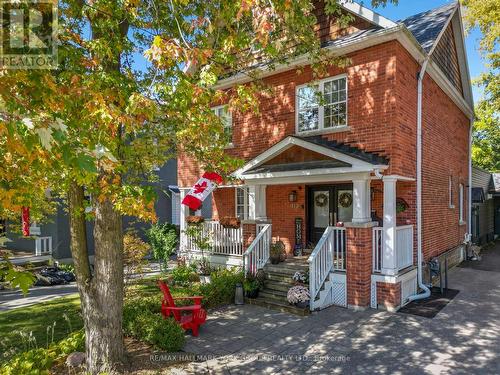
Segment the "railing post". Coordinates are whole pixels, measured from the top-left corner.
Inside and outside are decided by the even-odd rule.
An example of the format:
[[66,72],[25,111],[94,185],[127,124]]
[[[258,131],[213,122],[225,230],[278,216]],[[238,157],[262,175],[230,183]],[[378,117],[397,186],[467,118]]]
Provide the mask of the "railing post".
[[383,233],[382,268],[382,273],[388,275],[393,275],[397,274],[396,224],[396,185],[397,179],[393,177],[384,177],[383,200]]

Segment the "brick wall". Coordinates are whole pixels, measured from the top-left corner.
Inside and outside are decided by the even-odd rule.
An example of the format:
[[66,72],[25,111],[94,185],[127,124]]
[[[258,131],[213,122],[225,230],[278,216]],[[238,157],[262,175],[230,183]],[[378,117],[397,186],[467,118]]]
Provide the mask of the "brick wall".
[[347,293],[348,306],[364,307],[368,307],[370,303],[370,291],[372,264],[372,227],[368,228],[346,228],[347,256],[346,254]]
[[391,309],[400,306],[401,302],[401,282],[396,283],[394,284],[381,282],[377,282],[377,304],[383,306],[387,309]]

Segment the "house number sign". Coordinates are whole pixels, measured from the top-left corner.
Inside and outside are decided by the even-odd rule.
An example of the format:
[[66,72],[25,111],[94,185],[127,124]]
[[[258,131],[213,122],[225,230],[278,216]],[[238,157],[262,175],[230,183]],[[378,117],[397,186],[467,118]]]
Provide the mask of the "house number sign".
[[298,256],[302,254],[302,233],[303,219],[301,218],[295,218],[295,241],[294,256]]

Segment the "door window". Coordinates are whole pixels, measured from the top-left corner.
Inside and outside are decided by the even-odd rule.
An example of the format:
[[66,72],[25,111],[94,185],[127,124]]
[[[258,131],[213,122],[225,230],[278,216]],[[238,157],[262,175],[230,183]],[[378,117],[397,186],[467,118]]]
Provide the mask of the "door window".
[[314,218],[314,226],[317,228],[326,228],[329,224],[330,204],[329,193],[328,189],[324,191],[314,191],[313,197],[314,213],[313,212]]

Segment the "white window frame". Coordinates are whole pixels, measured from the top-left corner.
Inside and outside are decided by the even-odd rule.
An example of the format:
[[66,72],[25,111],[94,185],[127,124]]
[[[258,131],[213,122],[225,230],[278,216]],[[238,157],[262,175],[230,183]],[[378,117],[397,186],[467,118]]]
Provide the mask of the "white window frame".
[[171,192],[171,208],[172,206],[171,215],[171,223],[175,225],[180,225],[180,212],[182,208],[181,204],[181,200],[180,193]]
[[235,217],[238,217],[238,190],[240,189],[244,191],[243,214],[243,218],[242,216],[241,220],[248,220],[249,216],[249,188],[245,186],[240,186],[242,187],[235,187]]
[[219,114],[218,116],[218,111],[225,108],[229,116],[230,121],[229,125],[224,124],[224,128],[230,128],[231,130],[231,140],[226,147],[233,147],[233,136],[234,138],[233,130],[234,132],[233,121],[232,112],[228,110],[229,105],[225,104],[224,105],[214,106],[216,107],[211,107],[211,109],[215,114],[216,116],[220,118]]
[[455,206],[453,202],[453,178],[450,174],[449,179],[449,184],[448,188],[449,198],[449,208],[453,209]]
[[461,182],[459,185],[459,222],[460,224],[464,224],[465,223],[464,218],[464,186]]
[[[348,98],[349,94],[348,89],[348,77],[346,73],[338,75],[329,77],[316,82],[312,82],[305,84],[296,86],[295,93],[295,130],[296,134],[326,133],[330,133],[349,130],[348,105]],[[305,87],[316,86],[317,84],[319,92],[323,95],[324,89],[324,84],[331,81],[342,79],[345,78],[346,82],[346,97],[345,101],[346,109],[346,125],[334,126],[327,128],[324,127],[324,112],[325,106],[321,104],[318,105],[318,129],[299,131],[299,96],[298,94],[299,90]]]

